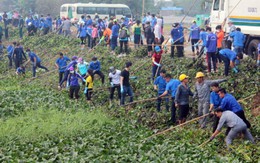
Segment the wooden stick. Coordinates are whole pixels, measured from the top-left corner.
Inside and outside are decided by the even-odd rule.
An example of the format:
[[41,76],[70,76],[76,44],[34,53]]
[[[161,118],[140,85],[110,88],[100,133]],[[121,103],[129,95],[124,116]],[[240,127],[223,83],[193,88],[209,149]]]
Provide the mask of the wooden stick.
[[208,140],[198,146],[198,147],[202,147],[211,141],[209,138]]
[[193,119],[185,122],[185,123],[180,124],[171,128],[165,130],[155,134],[147,138],[145,139],[147,139],[160,135],[172,130],[176,129],[177,128],[185,125],[191,122],[198,120],[207,116],[211,114],[209,113],[208,113],[204,115]]

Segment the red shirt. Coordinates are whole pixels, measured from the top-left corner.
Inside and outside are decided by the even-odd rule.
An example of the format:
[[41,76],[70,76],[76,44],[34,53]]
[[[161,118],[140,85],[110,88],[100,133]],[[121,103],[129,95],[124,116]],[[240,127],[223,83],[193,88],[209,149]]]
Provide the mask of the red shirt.
[[[163,50],[161,50],[158,54],[154,52],[152,58],[152,60],[153,58],[155,62],[160,63],[161,58],[162,56]],[[153,66],[155,66],[154,62],[153,61]]]

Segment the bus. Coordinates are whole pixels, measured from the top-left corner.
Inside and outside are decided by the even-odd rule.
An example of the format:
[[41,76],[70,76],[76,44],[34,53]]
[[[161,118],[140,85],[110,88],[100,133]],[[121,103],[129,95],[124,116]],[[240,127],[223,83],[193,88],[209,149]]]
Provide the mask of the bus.
[[123,18],[121,17],[125,16],[131,19],[132,19],[132,14],[130,9],[127,5],[121,4],[106,4],[82,3],[74,3],[72,4],[63,4],[60,9],[60,17],[69,17],[74,20],[79,20],[83,14],[90,15],[92,19],[93,18],[95,17],[95,14],[98,14],[100,18],[102,18],[114,16],[118,19]]

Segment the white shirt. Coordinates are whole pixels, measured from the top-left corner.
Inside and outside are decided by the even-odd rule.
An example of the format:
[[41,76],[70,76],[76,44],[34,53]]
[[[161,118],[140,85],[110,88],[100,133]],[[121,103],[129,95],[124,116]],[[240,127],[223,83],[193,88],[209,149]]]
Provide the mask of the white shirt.
[[111,73],[109,73],[109,78],[112,78],[112,83],[116,85],[120,84],[120,79],[121,71],[120,70],[116,70],[116,73],[115,74]]

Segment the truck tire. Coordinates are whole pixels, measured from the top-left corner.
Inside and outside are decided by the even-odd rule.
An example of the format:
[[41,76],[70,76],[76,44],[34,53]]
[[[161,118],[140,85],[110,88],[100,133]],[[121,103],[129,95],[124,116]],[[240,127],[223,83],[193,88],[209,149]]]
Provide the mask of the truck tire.
[[258,53],[258,49],[257,51],[258,45],[260,42],[260,40],[255,39],[253,40],[249,43],[249,45],[247,50],[247,54],[254,59],[257,59]]

